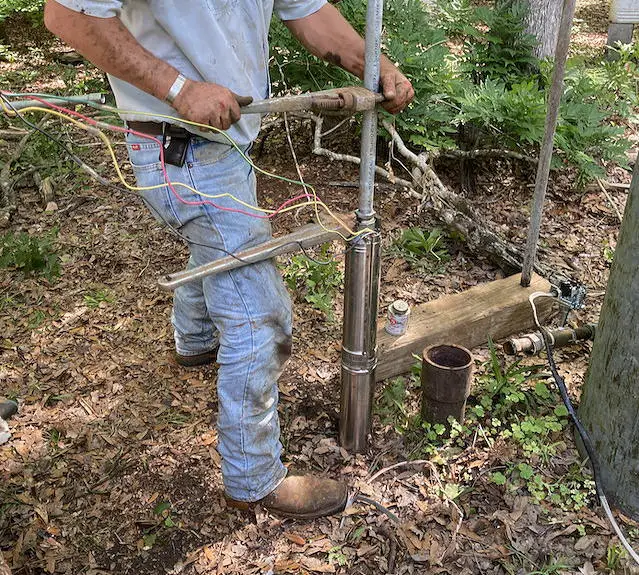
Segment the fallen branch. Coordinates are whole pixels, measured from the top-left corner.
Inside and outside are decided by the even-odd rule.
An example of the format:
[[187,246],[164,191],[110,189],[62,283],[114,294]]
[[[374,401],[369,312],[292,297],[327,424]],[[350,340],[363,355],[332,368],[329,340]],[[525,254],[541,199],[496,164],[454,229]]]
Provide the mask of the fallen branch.
[[[323,156],[336,161],[345,161],[358,165],[362,162],[359,157],[346,154],[337,153],[322,147],[321,143],[323,120],[322,116],[311,116],[315,124],[314,138],[313,153],[317,155]],[[378,166],[375,169],[376,174],[383,177],[392,183],[406,189],[412,189],[412,183],[408,181],[396,177],[388,171]]]
[[[382,121],[383,125],[390,135],[400,154],[413,163],[421,173],[422,187],[431,201],[430,211],[439,220],[449,228],[461,234],[471,250],[486,253],[502,268],[508,272],[515,272],[521,270],[523,258],[522,252],[485,227],[482,217],[478,215],[466,199],[447,188],[423,156],[419,156],[407,148],[405,144],[393,126],[387,121]],[[550,277],[550,271],[539,264],[534,268],[541,276]],[[420,174],[415,173],[414,177],[419,184]]]
[[599,187],[613,209],[620,223],[621,223],[623,219],[621,214],[601,179],[597,179],[597,183]]
[[[399,153],[415,166],[412,182],[397,177],[386,169],[376,166],[375,173],[405,190],[408,195],[417,199],[425,205],[437,220],[463,237],[470,250],[487,254],[500,267],[509,274],[522,270],[523,253],[496,234],[486,229],[481,216],[477,214],[466,199],[447,188],[430,165],[424,155],[417,155],[408,148],[393,126],[387,121],[382,121],[383,125],[390,135]],[[313,114],[312,118],[315,123],[313,153],[323,156],[335,161],[344,161],[359,165],[361,160],[356,156],[334,152],[323,147],[321,142],[323,118]],[[534,269],[541,276],[550,278],[551,271],[538,263]]]

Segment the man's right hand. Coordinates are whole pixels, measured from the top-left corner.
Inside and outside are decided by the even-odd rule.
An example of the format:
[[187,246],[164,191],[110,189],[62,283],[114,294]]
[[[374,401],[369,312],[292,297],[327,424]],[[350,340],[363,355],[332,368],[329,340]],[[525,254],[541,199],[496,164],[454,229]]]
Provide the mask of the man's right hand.
[[252,103],[252,97],[238,96],[228,89],[217,84],[188,80],[174,101],[173,106],[184,119],[201,124],[209,125],[222,130],[227,130],[231,125],[239,120],[241,115],[240,106]]

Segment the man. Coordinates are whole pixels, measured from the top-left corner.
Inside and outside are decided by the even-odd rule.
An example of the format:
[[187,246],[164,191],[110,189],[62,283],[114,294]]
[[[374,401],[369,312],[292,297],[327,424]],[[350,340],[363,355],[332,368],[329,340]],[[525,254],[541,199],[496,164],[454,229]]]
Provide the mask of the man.
[[[197,266],[261,243],[271,238],[268,220],[254,217],[229,196],[211,198],[227,192],[249,205],[256,206],[255,175],[245,159],[218,133],[202,131],[160,117],[171,115],[224,130],[246,151],[259,132],[260,118],[254,115],[241,116],[240,104],[269,96],[267,35],[273,9],[293,33],[312,53],[339,65],[362,78],[364,70],[364,42],[334,7],[320,0],[51,0],[47,1],[44,20],[49,29],[109,75],[119,107],[130,111],[121,115],[131,130],[163,139],[170,181],[188,184],[200,193],[177,186],[172,190],[166,186],[157,143],[135,135],[127,136],[129,155],[140,188],[157,187],[142,193],[155,214],[189,238],[190,266]],[[218,345],[218,448],[221,455],[225,494],[230,505],[246,509],[255,502],[280,515],[297,518],[314,518],[343,510],[348,493],[345,484],[325,478],[289,475],[280,458],[277,381],[291,350],[291,302],[273,261],[266,261],[203,279],[176,290],[172,317],[178,363],[195,366],[211,361]],[[381,63],[381,82],[387,111],[400,112],[414,97],[410,83],[386,57]]]

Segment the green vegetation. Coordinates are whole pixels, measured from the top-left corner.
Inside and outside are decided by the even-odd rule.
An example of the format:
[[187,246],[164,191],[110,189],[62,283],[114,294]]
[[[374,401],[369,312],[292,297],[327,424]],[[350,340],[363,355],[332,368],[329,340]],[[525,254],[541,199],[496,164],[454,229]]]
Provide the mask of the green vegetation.
[[414,227],[403,231],[401,235],[394,243],[389,252],[404,258],[409,263],[413,269],[424,272],[431,272],[439,271],[445,262],[449,261],[450,256],[444,244],[445,237],[441,230],[435,227],[431,232],[418,227]]
[[[490,358],[482,367],[480,376],[476,378],[466,411],[466,419],[462,424],[451,419],[448,426],[422,421],[409,404],[409,397],[419,398],[419,377],[394,379],[385,387],[377,403],[376,412],[383,424],[391,426],[398,432],[404,435],[411,457],[429,458],[434,462],[445,466],[447,459],[481,441],[489,452],[497,445],[507,445],[514,448],[514,455],[489,474],[490,481],[509,491],[526,490],[535,502],[547,501],[563,509],[579,509],[585,506],[594,492],[594,483],[578,462],[563,465],[560,473],[553,470],[553,457],[565,451],[564,433],[568,423],[567,413],[552,385],[540,372],[540,366],[522,366],[517,362],[503,367],[493,346],[490,342]],[[475,480],[468,472],[460,484],[446,485],[443,496],[449,499],[460,497]]]
[[88,307],[92,309],[97,308],[103,303],[110,304],[115,302],[115,297],[108,288],[97,288],[84,295],[84,304]]
[[7,268],[28,274],[33,273],[42,275],[49,281],[55,280],[60,274],[60,259],[55,250],[54,244],[57,237],[57,228],[45,234],[33,235],[24,232],[19,234],[9,233],[0,236],[0,268]]
[[44,0],[0,0],[0,22],[4,21],[8,17],[15,14],[23,14],[29,17],[36,24],[42,22],[42,9],[44,5]]
[[[471,6],[469,0],[440,1],[434,8],[418,0],[389,0],[385,5],[383,48],[393,61],[398,62],[415,87],[415,102],[394,121],[403,138],[415,147],[430,150],[499,148],[536,156],[544,131],[545,107],[552,67],[549,62],[536,60],[531,51],[536,39],[524,33],[525,10],[520,3],[504,2],[494,9]],[[580,185],[604,174],[603,163],[610,160],[626,166],[628,142],[622,138],[625,123],[634,118],[633,111],[638,103],[637,89],[639,46],[620,47],[620,60],[592,65],[578,57],[569,61],[556,141],[555,167],[572,166],[576,168]],[[306,53],[279,22],[274,21],[271,34],[272,76],[276,93],[290,89],[313,90],[330,88],[358,82],[353,76]],[[365,27],[365,0],[344,0],[337,5],[347,19],[361,32]]]
[[303,255],[296,255],[291,258],[289,263],[283,267],[283,277],[288,287],[302,299],[323,313],[329,320],[333,320],[333,303],[336,290],[343,284],[343,275],[336,260],[330,258],[329,244],[325,244],[319,251],[319,260],[312,260]]

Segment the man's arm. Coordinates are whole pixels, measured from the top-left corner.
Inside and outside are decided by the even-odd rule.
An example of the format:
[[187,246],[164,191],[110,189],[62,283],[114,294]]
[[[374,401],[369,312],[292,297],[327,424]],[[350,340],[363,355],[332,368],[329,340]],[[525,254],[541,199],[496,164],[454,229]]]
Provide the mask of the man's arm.
[[[307,17],[283,22],[295,37],[313,54],[325,60],[338,65],[360,78],[364,76],[365,42],[332,4],[325,4],[322,8]],[[391,113],[398,113],[410,103],[414,96],[414,92],[410,82],[394,65],[386,56],[381,57],[380,82],[386,101],[383,106]]]
[[[174,67],[153,55],[141,46],[117,17],[105,18],[94,17],[69,9],[53,0],[48,0],[45,7],[45,25],[50,31],[79,52],[100,69],[131,84],[161,100],[165,99],[179,72]],[[240,117],[240,109],[235,95],[225,87],[215,84],[188,80],[173,105],[180,115],[187,120],[210,125],[225,130]]]

